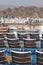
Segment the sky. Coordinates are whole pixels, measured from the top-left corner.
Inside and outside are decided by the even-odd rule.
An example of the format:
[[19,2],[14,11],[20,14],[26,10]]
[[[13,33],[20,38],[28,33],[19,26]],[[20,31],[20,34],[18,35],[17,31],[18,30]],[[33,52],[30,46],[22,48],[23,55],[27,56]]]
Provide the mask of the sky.
[[37,6],[41,7],[42,6],[43,8],[43,0],[0,0],[0,5],[7,5],[20,6]]

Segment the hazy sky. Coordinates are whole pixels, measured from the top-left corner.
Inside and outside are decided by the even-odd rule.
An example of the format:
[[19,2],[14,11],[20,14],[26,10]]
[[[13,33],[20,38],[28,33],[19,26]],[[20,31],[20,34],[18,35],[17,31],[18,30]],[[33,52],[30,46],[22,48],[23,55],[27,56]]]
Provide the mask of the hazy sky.
[[21,6],[43,6],[43,0],[0,0],[0,5],[8,5]]

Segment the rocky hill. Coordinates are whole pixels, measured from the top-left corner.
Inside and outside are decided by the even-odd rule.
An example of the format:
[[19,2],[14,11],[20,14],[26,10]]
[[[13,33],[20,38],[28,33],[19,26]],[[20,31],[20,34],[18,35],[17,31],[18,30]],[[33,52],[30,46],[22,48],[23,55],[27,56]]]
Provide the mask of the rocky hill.
[[14,9],[9,8],[2,11],[0,11],[0,18],[1,16],[6,17],[13,17],[11,18],[16,17],[20,17],[18,16],[23,17],[28,17],[39,18],[37,17],[42,18],[43,18],[43,7],[34,7],[36,6],[24,7],[22,6],[18,8],[12,8]]

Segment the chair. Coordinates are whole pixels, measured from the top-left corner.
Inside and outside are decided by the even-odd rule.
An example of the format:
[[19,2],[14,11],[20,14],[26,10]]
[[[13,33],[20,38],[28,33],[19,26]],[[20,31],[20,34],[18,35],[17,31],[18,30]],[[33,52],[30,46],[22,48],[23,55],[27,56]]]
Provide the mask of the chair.
[[20,39],[27,38],[27,34],[25,33],[18,33],[19,40]]
[[0,48],[6,47],[4,45],[4,38],[0,38]]
[[19,48],[20,46],[18,42],[20,40],[17,38],[14,39],[8,38],[8,41],[9,47],[14,48]]
[[26,52],[22,52],[16,51],[11,50],[12,55],[12,59],[13,63],[18,64],[22,64],[23,65],[23,64],[27,65],[31,65],[32,59],[30,53],[30,51]]
[[43,39],[43,35],[42,33],[42,37]]
[[30,38],[34,39],[39,40],[39,34],[37,33],[31,33],[30,36]]
[[41,39],[41,48],[43,48],[43,39]]
[[1,33],[7,33],[8,32],[8,28],[6,27],[1,27],[0,30]]
[[4,38],[3,33],[0,33],[0,38]]
[[24,39],[24,47],[27,48],[37,48],[36,41],[36,39]]
[[17,31],[20,33],[25,31],[25,29],[23,28],[17,28]]
[[7,61],[4,54],[5,52],[6,51],[2,50],[0,52],[0,65],[4,65],[8,62]]
[[37,65],[43,65],[43,51],[36,51],[37,55]]
[[16,38],[15,35],[16,34],[11,33],[7,33],[7,37],[10,38]]

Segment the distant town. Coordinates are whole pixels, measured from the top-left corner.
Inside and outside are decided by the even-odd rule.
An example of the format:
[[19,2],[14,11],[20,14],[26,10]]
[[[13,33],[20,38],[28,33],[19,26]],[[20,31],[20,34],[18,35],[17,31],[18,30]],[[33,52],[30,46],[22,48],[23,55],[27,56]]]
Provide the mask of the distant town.
[[25,23],[23,24],[28,23],[26,24],[30,23],[34,24],[35,23],[36,24],[41,23],[39,24],[43,23],[43,18],[28,18],[30,17],[24,18],[19,17],[17,18],[18,17],[12,18],[5,18],[1,17],[0,19],[0,23],[23,23],[21,24]]

